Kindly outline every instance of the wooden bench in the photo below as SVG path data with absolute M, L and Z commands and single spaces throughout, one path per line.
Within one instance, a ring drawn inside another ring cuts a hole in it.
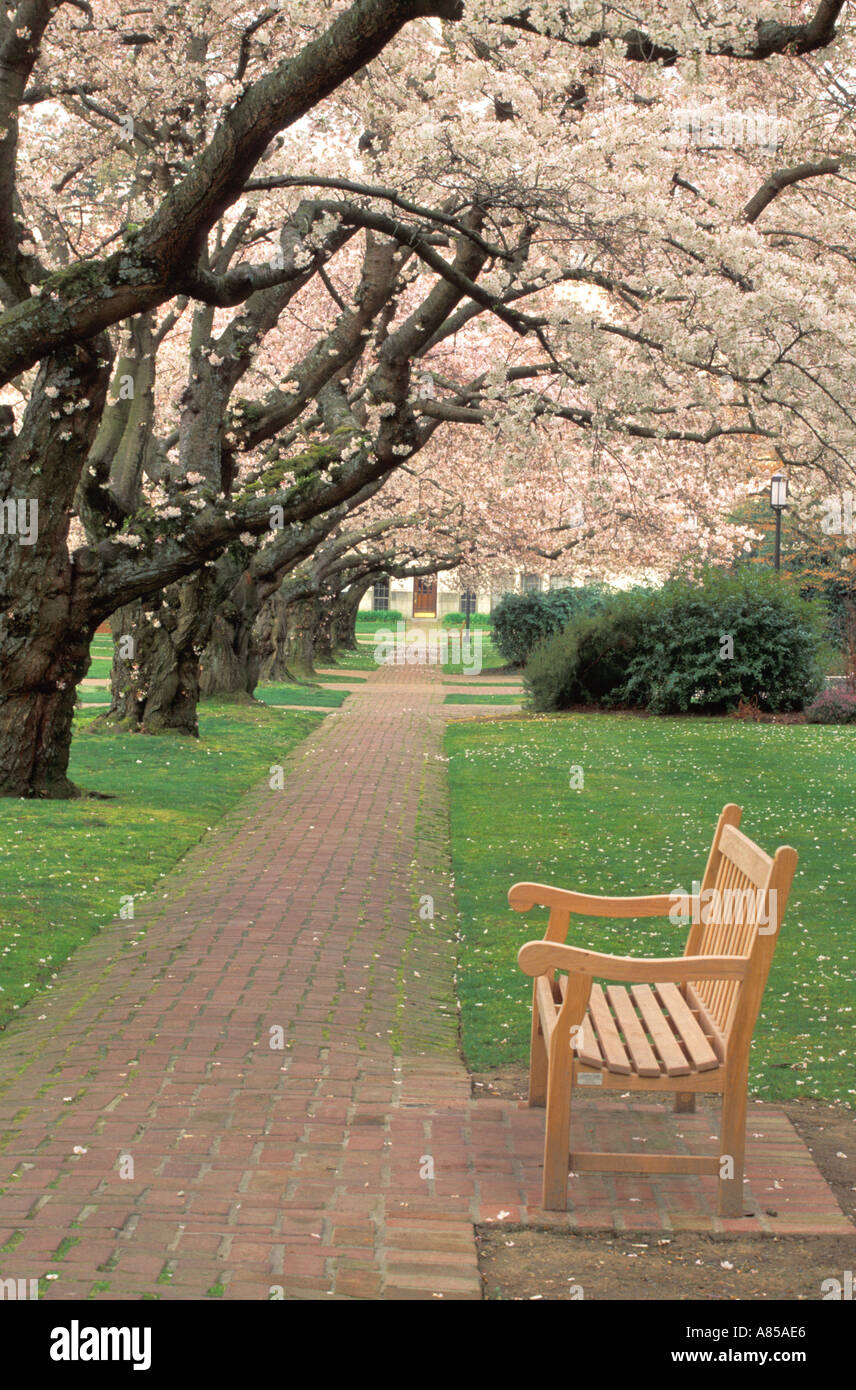
M 743 1179 L 749 1048 L 798 858 L 796 850 L 783 845 L 772 859 L 738 829 L 742 808 L 729 803 L 721 813 L 698 894 L 680 904 L 678 893 L 632 898 L 599 897 L 533 883 L 516 883 L 508 893 L 511 906 L 521 912 L 538 905 L 551 909 L 544 940 L 525 943 L 517 958 L 522 971 L 534 977 L 529 1106 L 547 1106 L 542 1205 L 547 1210 L 567 1210 L 567 1171 L 613 1171 L 704 1174 L 719 1177 L 719 1215 L 743 1215 Z M 661 1153 L 630 1154 L 575 1151 L 569 1143 L 571 1093 L 575 1085 L 675 1093 L 675 1111 L 694 1110 L 697 1092 L 723 1094 L 719 1154 L 709 1157 Z M 682 910 L 691 924 L 682 958 L 654 959 L 614 956 L 564 945 L 571 913 L 619 918 L 674 916 Z M 595 977 L 611 982 L 604 990 Z

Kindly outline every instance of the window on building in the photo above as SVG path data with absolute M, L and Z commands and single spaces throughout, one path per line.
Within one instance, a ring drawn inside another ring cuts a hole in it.
M 373 590 L 373 610 L 389 610 L 390 586 L 389 578 L 385 577 L 374 583 Z
M 477 610 L 477 595 L 475 590 L 471 589 L 463 590 L 460 603 L 460 610 L 465 616 L 468 614 L 473 615 Z
M 529 573 L 523 575 L 523 592 L 541 592 L 541 577 L 536 573 Z

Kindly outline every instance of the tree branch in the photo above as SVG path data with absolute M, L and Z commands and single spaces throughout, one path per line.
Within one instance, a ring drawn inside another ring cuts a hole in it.
M 818 162 L 805 162 L 798 165 L 776 171 L 771 174 L 746 205 L 743 211 L 744 220 L 749 223 L 754 223 L 761 214 L 783 190 L 807 179 L 841 172 L 842 160 L 837 158 L 828 158 Z
M 619 17 L 616 28 L 591 31 L 587 34 L 578 34 L 536 22 L 529 7 L 500 21 L 503 25 L 535 34 L 539 34 L 582 48 L 597 48 L 608 42 L 623 43 L 625 61 L 671 66 L 682 57 L 692 57 L 702 54 L 713 57 L 727 57 L 750 61 L 763 61 L 777 55 L 803 55 L 827 46 L 836 38 L 836 22 L 846 0 L 820 0 L 812 19 L 799 24 L 783 24 L 773 20 L 757 20 L 754 33 L 743 47 L 720 41 L 712 35 L 695 46 L 680 50 L 668 44 L 660 44 L 642 28 L 624 28 L 627 10 L 606 4 L 604 10 Z M 560 19 L 568 24 L 570 17 L 568 12 L 559 10 Z

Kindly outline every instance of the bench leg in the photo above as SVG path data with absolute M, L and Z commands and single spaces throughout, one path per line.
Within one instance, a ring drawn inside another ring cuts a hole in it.
M 542 1205 L 545 1210 L 566 1211 L 570 1147 L 569 1138 L 571 1103 L 571 1052 L 566 1038 L 564 1048 L 551 1048 L 547 1100 L 542 1199 Z M 558 1028 L 552 1040 L 557 1041 Z
M 674 1113 L 696 1113 L 696 1096 L 694 1092 L 676 1092 L 674 1099 Z
M 548 1057 L 545 1039 L 541 1026 L 536 993 L 533 989 L 533 995 L 528 1102 L 529 1107 L 542 1107 L 546 1104 L 548 1084 Z
M 721 1172 L 726 1175 L 719 1178 L 718 1211 L 720 1216 L 741 1217 L 744 1213 L 743 1183 L 748 1076 L 744 1070 L 743 1075 L 727 1084 L 723 1094 L 720 1151 Z

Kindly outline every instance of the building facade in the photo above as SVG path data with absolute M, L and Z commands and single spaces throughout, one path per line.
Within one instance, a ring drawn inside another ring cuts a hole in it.
M 446 574 L 426 576 L 401 580 L 384 578 L 375 583 L 367 592 L 360 605 L 361 610 L 388 611 L 406 618 L 439 620 L 452 612 L 489 614 L 507 592 L 539 592 L 552 588 L 564 587 L 572 582 L 569 578 L 514 571 L 494 579 L 489 587 L 465 589 L 453 571 Z

